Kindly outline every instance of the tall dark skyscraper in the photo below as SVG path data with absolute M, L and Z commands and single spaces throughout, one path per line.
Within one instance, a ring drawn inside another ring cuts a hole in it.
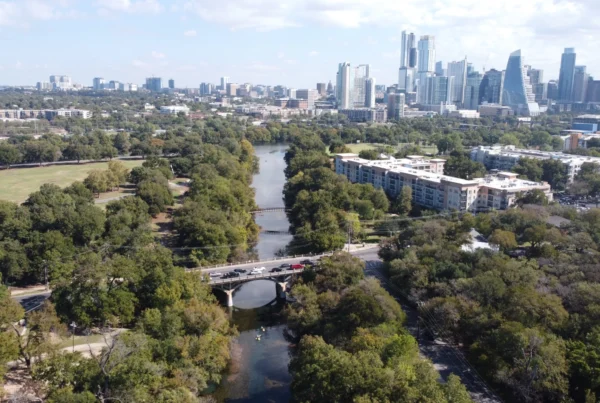
M 559 74 L 558 91 L 558 101 L 571 101 L 573 94 L 573 83 L 575 71 L 576 55 L 574 48 L 565 48 L 561 58 L 561 65 Z
M 146 79 L 146 89 L 150 91 L 156 92 L 160 92 L 162 89 L 162 78 L 158 77 L 151 77 Z
M 510 54 L 506 68 L 502 98 L 502 104 L 511 107 L 515 113 L 527 116 L 535 116 L 539 115 L 539 106 L 535 101 L 535 97 L 530 82 L 523 64 L 523 60 L 520 49 Z
M 407 34 L 407 31 L 403 31 L 402 34 L 401 52 L 401 56 L 400 67 L 414 68 L 417 63 L 417 57 L 416 42 L 414 33 Z
M 487 71 L 481 81 L 479 89 L 479 104 L 485 103 L 498 104 L 502 104 L 502 96 L 504 85 L 504 72 L 493 69 Z
M 175 83 L 174 79 L 170 79 L 168 82 L 169 89 L 175 89 Z

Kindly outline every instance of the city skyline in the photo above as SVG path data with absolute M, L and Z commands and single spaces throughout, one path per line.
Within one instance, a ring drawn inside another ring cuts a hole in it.
M 159 0 L 98 0 L 91 2 L 76 0 L 7 0 L 0 7 L 0 28 L 6 43 L 5 56 L 0 64 L 3 85 L 30 85 L 52 74 L 70 75 L 76 81 L 90 87 L 94 76 L 142 85 L 146 77 L 155 75 L 166 79 L 173 78 L 179 87 L 198 87 L 201 82 L 217 83 L 220 76 L 229 76 L 233 82 L 250 82 L 270 85 L 283 84 L 298 88 L 313 87 L 316 82 L 336 81 L 331 68 L 342 60 L 359 60 L 372 65 L 372 73 L 381 84 L 397 84 L 402 30 L 436 38 L 436 61 L 461 60 L 465 54 L 478 71 L 504 68 L 508 54 L 520 48 L 530 64 L 545 71 L 546 80 L 558 79 L 561 55 L 565 47 L 576 47 L 578 64 L 588 66 L 588 74 L 600 77 L 600 57 L 594 49 L 594 37 L 598 30 L 588 17 L 600 9 L 600 5 L 588 0 L 547 2 L 535 0 L 526 3 L 514 0 L 489 4 L 451 1 L 441 6 L 433 4 L 424 7 L 411 0 L 401 5 L 389 0 L 378 0 L 374 4 L 353 0 L 314 0 L 307 2 L 285 0 L 279 8 L 270 0 L 256 4 L 234 0 L 227 1 L 227 13 L 223 13 L 220 4 L 203 0 L 185 0 L 170 2 Z

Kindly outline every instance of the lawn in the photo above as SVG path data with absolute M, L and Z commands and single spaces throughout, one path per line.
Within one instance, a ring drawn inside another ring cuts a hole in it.
M 0 171 L 0 199 L 21 203 L 25 201 L 30 194 L 39 189 L 42 184 L 49 183 L 55 184 L 61 187 L 65 187 L 76 181 L 82 181 L 86 178 L 90 171 L 97 169 L 107 169 L 109 163 L 95 163 L 91 164 L 71 165 L 56 165 L 43 167 L 29 168 L 16 168 Z M 135 161 L 122 161 L 129 169 L 141 165 L 143 161 L 137 160 Z
M 360 153 L 360 151 L 367 150 L 375 149 L 379 146 L 384 146 L 386 145 L 381 145 L 370 143 L 361 143 L 357 144 L 345 144 L 350 149 L 352 153 Z M 438 151 L 436 145 L 430 146 L 422 146 L 420 147 L 423 153 L 428 153 L 436 155 Z M 410 144 L 408 143 L 401 143 L 394 147 L 394 148 L 399 150 Z

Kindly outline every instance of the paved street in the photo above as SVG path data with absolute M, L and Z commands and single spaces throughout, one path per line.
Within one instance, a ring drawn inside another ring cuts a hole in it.
M 49 291 L 42 291 L 40 292 L 34 293 L 26 295 L 21 295 L 13 297 L 13 299 L 21 304 L 26 311 L 28 311 L 40 305 L 50 296 L 51 292 Z

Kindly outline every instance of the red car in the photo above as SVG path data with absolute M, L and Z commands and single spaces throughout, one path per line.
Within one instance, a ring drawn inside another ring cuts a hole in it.
M 300 264 L 292 264 L 291 267 L 292 270 L 299 270 L 304 268 L 304 265 Z

